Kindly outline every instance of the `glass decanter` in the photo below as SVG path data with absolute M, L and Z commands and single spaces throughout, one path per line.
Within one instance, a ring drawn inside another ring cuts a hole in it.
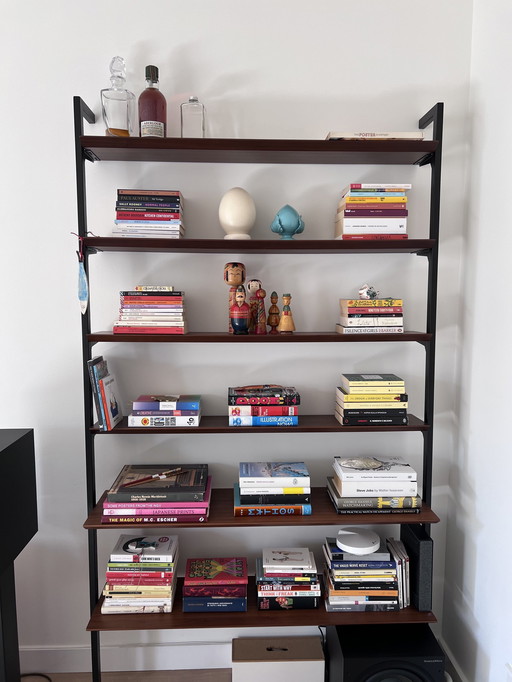
M 111 82 L 111 87 L 107 89 L 102 89 L 100 93 L 101 97 L 102 113 L 106 128 L 106 135 L 111 136 L 122 136 L 120 137 L 133 136 L 136 134 L 137 122 L 136 99 L 134 93 L 125 88 L 126 74 L 125 60 L 121 57 L 115 55 L 110 62 Z

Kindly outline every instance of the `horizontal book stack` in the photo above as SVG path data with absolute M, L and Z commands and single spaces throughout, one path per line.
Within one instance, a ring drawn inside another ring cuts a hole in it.
M 407 219 L 408 213 L 406 191 L 412 188 L 410 184 L 385 184 L 352 183 L 342 190 L 335 221 L 335 239 L 352 240 L 385 239 L 407 239 Z
M 304 462 L 239 462 L 239 480 L 234 486 L 234 516 L 241 516 L 275 517 L 291 515 L 311 515 L 312 511 L 311 500 L 311 483 L 308 468 Z
M 175 291 L 172 286 L 166 287 L 158 285 L 153 288 L 146 287 L 142 288 L 137 287 L 133 290 L 120 291 L 120 306 L 118 319 L 113 326 L 113 333 L 132 334 L 186 334 L 188 330 L 184 307 L 184 291 Z
M 211 478 L 208 474 L 208 464 L 132 464 L 124 466 L 107 493 L 103 504 L 102 523 L 121 525 L 191 523 L 205 523 L 208 519 L 211 497 Z
M 313 553 L 306 547 L 279 548 L 263 548 L 261 557 L 256 558 L 256 580 L 258 609 L 266 610 L 314 609 L 318 607 L 321 599 L 321 588 Z
M 93 397 L 97 418 L 98 427 L 102 431 L 108 431 L 114 428 L 122 419 L 122 411 L 120 403 L 116 381 L 114 376 L 109 370 L 106 360 L 101 356 L 96 356 L 87 362 L 92 389 Z
M 395 374 L 341 374 L 340 386 L 336 387 L 335 404 L 335 418 L 344 426 L 362 426 L 408 425 L 408 395 L 405 391 L 405 381 Z
M 384 456 L 380 457 L 360 456 L 358 457 L 335 457 L 333 461 L 333 476 L 327 477 L 327 492 L 338 514 L 369 513 L 377 514 L 402 513 L 419 513 L 423 503 L 418 493 L 418 473 L 401 456 Z
M 106 571 L 106 581 L 103 591 L 104 600 L 101 605 L 101 614 L 154 613 L 171 613 L 176 592 L 177 570 L 178 536 L 169 536 L 163 533 L 142 536 L 136 534 L 120 536 L 110 555 Z
M 300 395 L 295 387 L 287 387 L 271 384 L 269 385 L 255 385 L 232 387 L 228 387 L 228 412 L 229 426 L 298 426 L 298 406 L 300 402 Z
M 402 594 L 403 587 L 399 580 L 396 562 L 388 549 L 386 541 L 381 539 L 380 545 L 374 552 L 366 554 L 358 554 L 347 552 L 339 548 L 335 537 L 327 537 L 322 547 L 324 555 L 325 607 L 327 612 L 360 611 L 396 611 L 400 609 L 399 589 Z
M 183 214 L 183 198 L 179 190 L 117 189 L 116 217 L 112 235 L 118 237 L 153 238 L 166 238 L 175 239 L 184 237 L 185 229 Z
M 404 333 L 403 299 L 393 298 L 384 298 L 382 299 L 340 299 L 340 316 L 336 326 L 337 333 L 345 334 L 392 333 Z
M 196 427 L 200 424 L 201 416 L 201 395 L 156 395 L 145 394 L 139 396 L 132 403 L 132 409 L 128 417 L 128 427 L 137 427 L 159 428 L 164 427 Z
M 184 612 L 243 612 L 247 610 L 247 592 L 248 574 L 246 557 L 232 557 L 228 558 L 187 558 L 183 587 L 182 607 Z

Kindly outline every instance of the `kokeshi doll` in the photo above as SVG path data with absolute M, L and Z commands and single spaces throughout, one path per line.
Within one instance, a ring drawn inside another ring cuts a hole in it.
M 257 334 L 267 334 L 266 323 L 265 300 L 266 292 L 262 287 L 256 291 L 256 296 L 258 300 L 257 317 L 255 332 Z
M 252 279 L 247 281 L 248 303 L 251 310 L 251 316 L 249 324 L 249 333 L 256 333 L 256 329 L 258 317 L 259 300 L 256 293 L 262 288 L 262 282 L 258 279 Z
M 295 331 L 295 327 L 291 310 L 290 305 L 291 299 L 291 295 L 288 293 L 282 295 L 283 303 L 283 307 L 281 315 L 277 329 L 278 333 L 283 334 L 290 334 Z
M 240 285 L 236 288 L 235 297 L 235 302 L 230 308 L 230 321 L 234 334 L 248 334 L 249 328 L 249 324 L 251 313 L 250 307 L 248 303 L 246 303 L 246 293 L 244 285 Z
M 270 296 L 271 304 L 269 308 L 267 320 L 267 325 L 271 327 L 269 334 L 277 334 L 277 327 L 279 323 L 280 317 L 280 312 L 277 303 L 278 299 L 278 295 L 276 291 L 272 291 Z
M 229 333 L 233 333 L 233 329 L 230 320 L 230 313 L 231 307 L 235 302 L 235 296 L 238 285 L 243 285 L 245 281 L 246 272 L 244 264 L 239 262 L 228 262 L 224 267 L 224 280 L 230 288 L 229 290 L 228 305 L 228 329 Z

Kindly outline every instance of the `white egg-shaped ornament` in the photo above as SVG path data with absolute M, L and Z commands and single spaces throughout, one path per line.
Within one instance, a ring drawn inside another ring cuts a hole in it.
M 219 206 L 219 221 L 226 234 L 224 239 L 251 239 L 250 232 L 254 225 L 256 217 L 256 209 L 254 201 L 250 194 L 242 188 L 238 187 L 234 187 L 226 192 L 221 199 Z

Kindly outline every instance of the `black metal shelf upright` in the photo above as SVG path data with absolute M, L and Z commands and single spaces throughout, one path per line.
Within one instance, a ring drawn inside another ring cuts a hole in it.
M 363 339 L 320 332 L 279 339 L 279 342 L 390 342 L 420 343 L 425 349 L 424 412 L 423 421 L 413 416 L 409 430 L 421 431 L 423 438 L 423 499 L 429 511 L 418 522 L 409 517 L 405 523 L 421 523 L 430 534 L 430 523 L 439 520 L 431 510 L 433 454 L 436 327 L 443 105 L 438 103 L 418 121 L 420 129 L 433 125 L 433 139 L 421 142 L 404 140 L 370 141 L 195 139 L 167 138 L 163 139 L 84 136 L 84 122 L 95 123 L 95 116 L 80 97 L 74 97 L 74 112 L 78 237 L 85 270 L 89 276 L 89 256 L 100 251 L 137 251 L 187 253 L 227 253 L 245 251 L 255 253 L 330 253 L 335 256 L 362 253 L 411 253 L 428 258 L 426 332 L 409 332 L 401 339 L 367 335 Z M 429 239 L 398 241 L 392 244 L 372 240 L 363 244 L 331 240 L 297 240 L 292 244 L 266 240 L 237 243 L 220 240 L 139 240 L 89 236 L 87 226 L 86 195 L 86 163 L 103 160 L 216 163 L 337 164 L 374 164 L 431 165 Z M 101 434 L 93 425 L 93 400 L 87 366 L 96 342 L 165 342 L 165 339 L 114 336 L 109 332 L 92 332 L 89 307 L 82 318 L 83 389 L 87 509 L 89 584 L 92 682 L 101 682 L 100 631 L 163 628 L 269 626 L 265 616 L 253 611 L 249 614 L 229 614 L 231 619 L 185 618 L 177 613 L 134 617 L 128 622 L 124 616 L 102 616 L 98 608 L 99 599 L 97 538 L 98 498 L 96 489 L 95 436 Z M 332 614 L 320 609 L 317 613 L 291 612 L 293 618 L 282 615 L 281 625 L 327 625 L 355 622 L 361 623 L 432 622 L 436 617 L 431 613 L 406 609 L 394 615 L 389 613 Z M 306 417 L 303 432 L 350 431 L 350 427 L 335 427 L 325 415 Z M 167 340 L 182 343 L 234 343 L 228 335 L 196 333 Z M 204 433 L 230 433 L 218 416 L 205 420 Z M 211 518 L 220 527 L 238 526 L 236 518 L 231 523 L 223 508 Z M 224 503 L 226 491 L 220 491 L 219 499 Z M 127 433 L 122 424 L 117 433 Z M 319 521 L 330 523 L 325 515 Z M 352 517 L 350 523 L 363 523 Z M 275 433 L 287 431 L 276 427 Z

